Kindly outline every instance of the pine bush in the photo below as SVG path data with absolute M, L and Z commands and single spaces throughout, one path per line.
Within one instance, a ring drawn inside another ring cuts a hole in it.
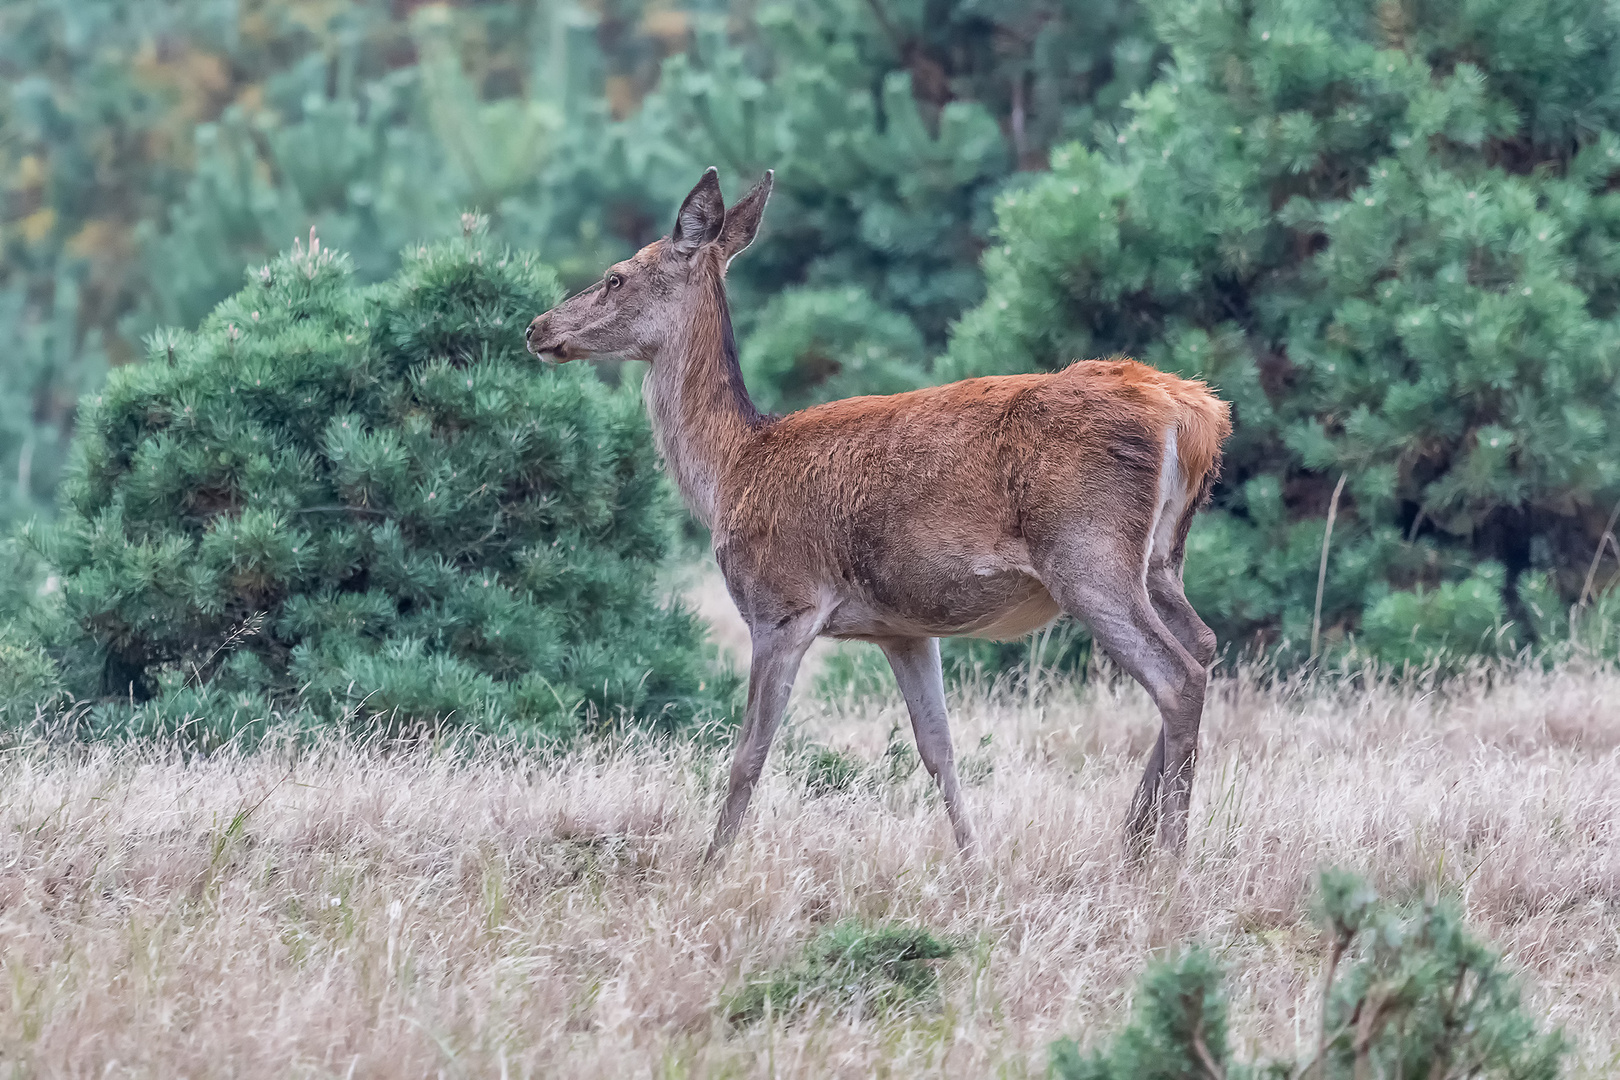
M 1121 352 L 1210 380 L 1234 403 L 1236 427 L 1214 513 L 1202 516 L 1189 543 L 1187 594 L 1226 643 L 1289 643 L 1301 653 L 1310 639 L 1326 520 L 1339 477 L 1345 477 L 1320 606 L 1324 640 L 1341 649 L 1353 639 L 1386 658 L 1513 649 L 1566 620 L 1533 618 L 1525 585 L 1568 606 L 1583 599 L 1586 572 L 1620 492 L 1619 425 L 1620 294 L 1613 285 L 1620 262 L 1620 139 L 1620 23 L 1610 8 L 1567 0 L 1457 4 L 1155 0 L 1148 5 L 1174 62 L 1096 151 L 1071 144 L 1053 153 L 1051 172 L 1005 195 L 998 204 L 998 245 L 986 257 L 988 297 L 958 325 L 942 373 L 955 376 L 1060 366 L 1077 357 Z M 1613 579 L 1615 563 L 1605 560 L 1595 587 Z
M 39 716 L 52 713 L 61 702 L 63 675 L 47 648 L 60 624 L 56 611 L 42 597 L 46 576 L 42 562 L 34 552 L 14 537 L 0 539 L 0 741 L 16 730 L 30 724 Z
M 806 947 L 797 962 L 752 978 L 723 1002 L 723 1012 L 730 1024 L 743 1025 L 773 1016 L 794 1017 L 814 1006 L 870 1017 L 881 1017 L 938 1001 L 938 962 L 953 957 L 958 945 L 921 926 L 892 923 L 869 925 L 851 919 L 824 928 Z
M 1330 869 L 1319 878 L 1319 908 L 1328 948 L 1321 1025 L 1315 1051 L 1302 1061 L 1233 1062 L 1220 967 L 1206 951 L 1194 949 L 1153 965 L 1139 982 L 1133 1020 L 1104 1047 L 1084 1055 L 1073 1040 L 1061 1040 L 1052 1047 L 1051 1073 L 1055 1080 L 1346 1080 L 1375 1076 L 1425 1077 L 1429 1080 L 1557 1080 L 1567 1046 L 1560 1032 L 1544 1033 L 1522 1005 L 1513 974 L 1498 955 L 1468 932 L 1457 908 L 1450 904 L 1396 905 L 1382 899 L 1356 875 Z
M 470 216 L 464 238 L 407 250 L 400 274 L 376 288 L 357 288 L 348 264 L 315 239 L 262 267 L 194 331 L 154 334 L 147 362 L 119 369 L 84 407 L 60 523 L 39 534 L 39 547 L 59 571 L 64 615 L 82 634 L 64 669 L 82 673 L 76 693 L 102 702 L 89 716 L 93 733 L 182 731 L 214 743 L 281 711 L 314 723 L 341 719 L 394 730 L 447 725 L 535 738 L 560 738 L 631 715 L 668 730 L 725 707 L 734 683 L 712 669 L 704 635 L 688 611 L 659 601 L 654 577 L 669 544 L 670 508 L 638 397 L 606 386 L 587 368 L 540 370 L 522 347 L 523 326 L 559 297 L 554 274 L 534 259 L 491 246 Z
M 1230 1066 L 1227 1031 L 1227 1010 L 1218 963 L 1205 951 L 1189 950 L 1174 958 L 1154 964 L 1138 983 L 1133 1019 L 1103 1051 L 1084 1057 L 1073 1040 L 1060 1040 L 1051 1051 L 1051 1071 L 1056 1080 L 1221 1080 Z

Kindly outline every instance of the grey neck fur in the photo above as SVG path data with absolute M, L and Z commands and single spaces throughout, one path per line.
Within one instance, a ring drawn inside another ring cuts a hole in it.
M 657 445 L 688 507 L 709 529 L 715 527 L 720 474 L 741 443 L 763 420 L 744 387 L 719 261 L 693 269 L 700 277 L 692 286 L 699 298 L 687 320 L 654 356 L 642 386 Z

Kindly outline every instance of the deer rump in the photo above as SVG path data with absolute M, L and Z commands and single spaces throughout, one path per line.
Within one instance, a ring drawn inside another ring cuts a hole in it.
M 717 557 L 744 617 L 772 622 L 809 610 L 822 612 L 822 634 L 851 638 L 974 636 L 1008 639 L 1023 636 L 1055 619 L 1061 607 L 1044 583 L 1053 559 L 1094 556 L 1101 567 L 1127 557 L 1145 575 L 1154 560 L 1163 560 L 1179 574 L 1187 529 L 1218 474 L 1221 444 L 1229 432 L 1228 408 L 1204 386 L 1129 360 L 1080 361 L 1054 374 L 985 377 L 903 394 L 846 399 L 760 422 L 760 427 L 718 478 L 723 510 L 713 525 Z

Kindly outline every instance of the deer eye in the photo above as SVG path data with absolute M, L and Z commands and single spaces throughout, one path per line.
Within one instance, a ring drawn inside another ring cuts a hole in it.
M 622 286 L 624 279 L 619 273 L 610 273 L 607 279 L 607 286 L 610 290 L 617 289 Z

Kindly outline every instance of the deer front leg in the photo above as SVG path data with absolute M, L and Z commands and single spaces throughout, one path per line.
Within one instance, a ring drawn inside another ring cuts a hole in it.
M 814 636 L 808 619 L 796 617 L 770 628 L 751 628 L 752 651 L 744 726 L 739 734 L 730 771 L 729 788 L 704 862 L 714 861 L 730 843 L 737 832 L 766 761 L 772 740 L 779 726 L 802 658 Z
M 920 757 L 939 787 L 959 847 L 965 855 L 974 852 L 976 842 L 957 775 L 945 701 L 939 645 L 936 638 L 890 640 L 882 646 L 894 672 L 909 712 Z

